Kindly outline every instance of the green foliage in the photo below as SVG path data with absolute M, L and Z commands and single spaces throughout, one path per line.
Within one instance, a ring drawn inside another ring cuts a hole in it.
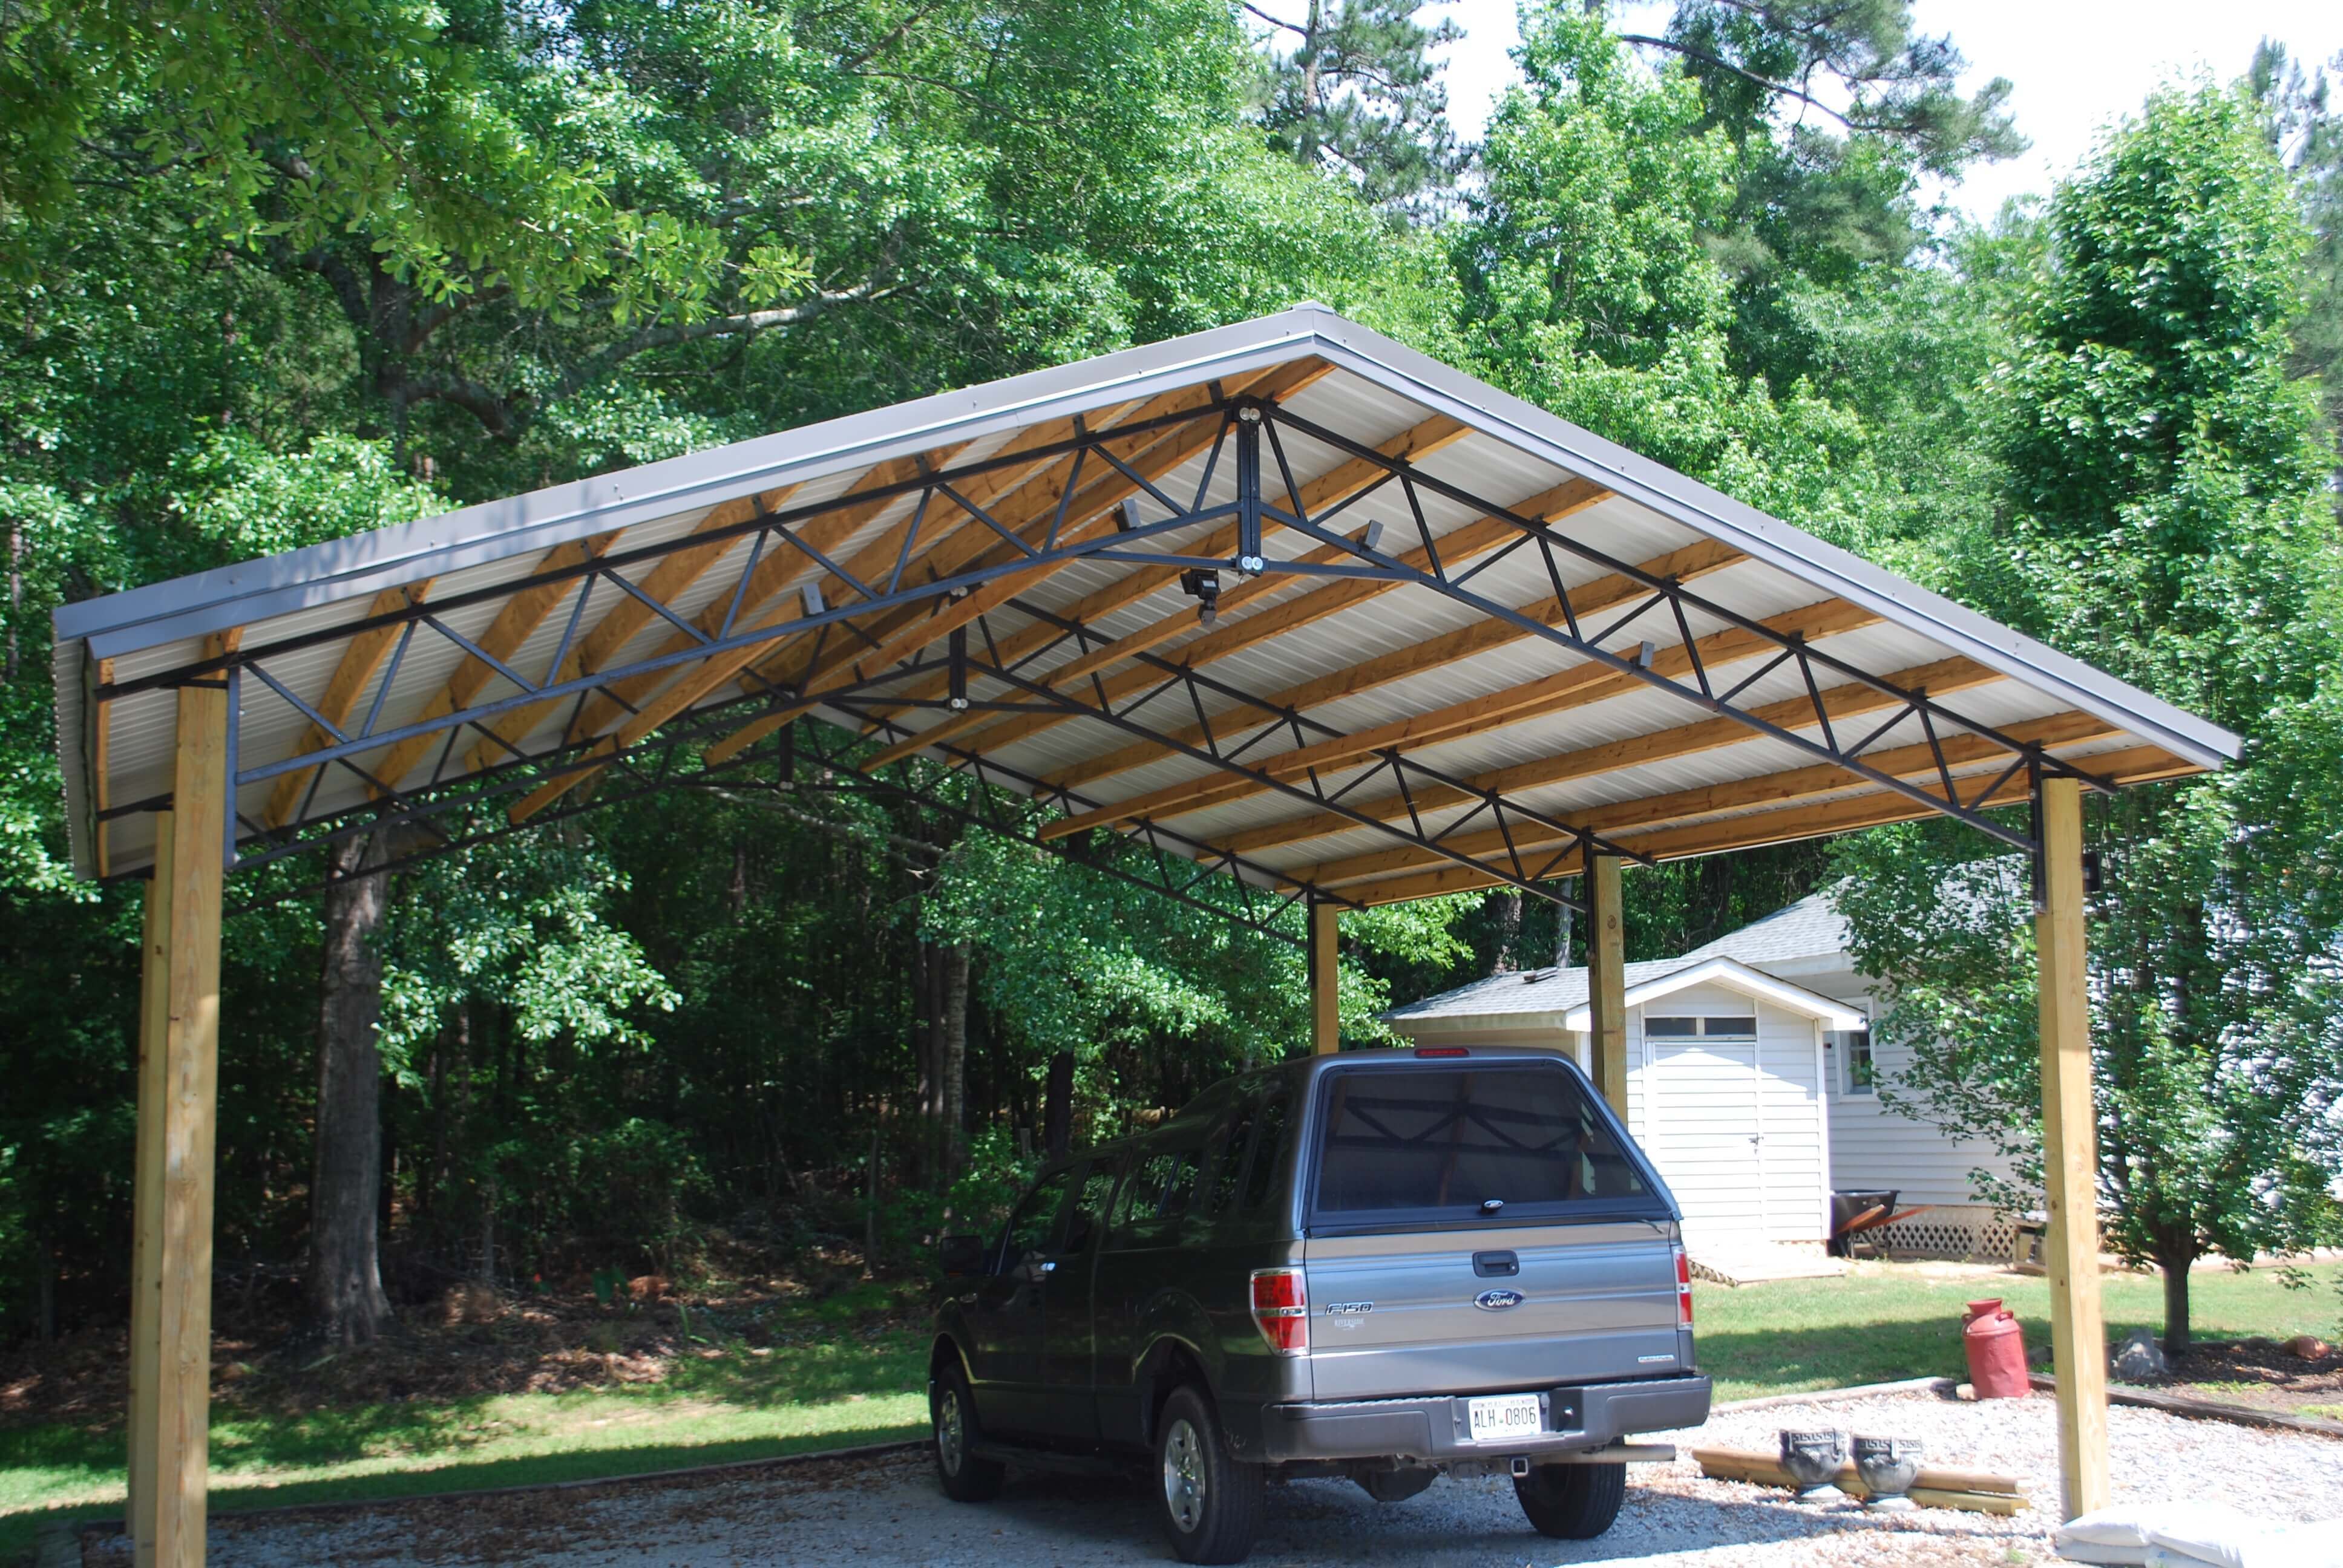
M 2183 1282 L 2189 1263 L 2208 1250 L 2238 1259 L 2323 1238 L 2334 1223 L 2326 1181 L 2337 1157 L 2326 1111 L 2343 1085 L 2335 984 L 2338 940 L 2333 696 L 2343 640 L 2343 556 L 2324 481 L 2334 457 L 2318 433 L 2314 388 L 2288 373 L 2288 333 L 2302 308 L 2305 233 L 2284 174 L 2246 96 L 2208 88 L 2158 94 L 2053 201 L 2046 231 L 2051 258 L 2025 297 L 2011 357 L 1994 379 L 2001 524 L 1971 588 L 2006 618 L 2166 699 L 2237 729 L 2247 742 L 2242 764 L 2214 779 L 2125 793 L 2092 814 L 2106 883 L 2092 931 L 2101 1196 L 2108 1243 Z M 1881 1033 L 1923 1049 L 1905 1088 L 1927 1115 L 2032 1160 L 2037 1151 L 2033 964 L 2022 878 L 1934 824 L 1848 841 L 1841 893 L 1859 966 L 1896 987 Z M 2167 1338 L 2186 1342 L 2186 1315 L 2167 1323 Z
M 1523 86 L 1510 92 L 1493 117 L 1483 157 L 1483 182 L 1453 240 L 1454 265 L 1466 290 L 1459 335 L 1481 373 L 1523 397 L 1753 503 L 1833 534 L 1847 528 L 1835 488 L 1834 467 L 1860 454 L 1860 426 L 1802 386 L 1777 401 L 1763 384 L 1745 381 L 1730 366 L 1731 288 L 1709 254 L 1704 234 L 1724 220 L 1731 204 L 1734 148 L 1722 129 L 1702 129 L 1706 112 L 1694 85 L 1675 73 L 1648 74 L 1597 16 L 1559 5 L 1523 13 Z
M 2013 148 L 1999 85 L 1964 97 L 1950 42 L 1919 36 L 1904 5 L 1683 5 L 1662 34 L 1629 41 L 1569 0 L 1530 7 L 1515 87 L 1460 185 L 1430 55 L 1448 25 L 1408 0 L 1329 0 L 1267 41 L 1220 0 L 1139 0 L 1116 7 L 756 0 L 51 5 L 0 8 L 0 525 L 20 547 L 0 728 L 0 999 L 12 1091 L 0 1105 L 0 1322 L 25 1328 L 47 1281 L 66 1324 L 116 1312 L 123 1284 L 138 900 L 67 875 L 47 686 L 49 612 L 59 603 L 576 477 L 1238 319 L 1311 297 L 2248 731 L 2249 767 L 2097 822 L 2137 911 L 2108 910 L 2107 971 L 2158 978 L 2105 1004 L 2117 1094 L 2162 1098 L 2137 1136 L 2187 1145 L 2197 1184 L 2157 1186 L 2249 1241 L 2238 1191 L 2308 1191 L 2335 1039 L 2343 739 L 2312 392 L 2283 368 L 2331 364 L 2334 135 L 2317 82 L 2265 61 L 2258 99 L 2167 98 L 2049 217 L 1966 231 L 1921 210 L 1918 180 Z M 730 1226 L 836 1273 L 874 1227 L 881 1265 L 907 1263 L 942 1223 L 990 1222 L 1034 1160 L 1048 1062 L 1072 1053 L 1076 1141 L 1110 1137 L 1306 1037 L 1300 952 L 1106 874 L 1141 849 L 1101 834 L 1068 862 L 919 809 L 824 792 L 671 795 L 394 873 L 383 1027 L 395 1205 L 385 1268 L 408 1301 L 459 1274 L 680 1266 L 709 1226 Z M 298 1251 L 309 1166 L 318 919 L 298 900 L 231 921 L 220 1143 L 219 1257 L 248 1280 Z M 1850 849 L 1884 963 L 1909 951 L 1903 1002 L 1918 1030 L 1972 1019 L 1948 1064 L 1972 1085 L 1962 1126 L 2024 1128 L 2031 1112 L 2026 934 L 2004 887 L 1949 910 L 1919 871 L 1969 854 L 1919 829 Z M 1343 1036 L 1377 1041 L 1383 1006 L 1558 948 L 1552 907 L 1471 895 L 1345 918 Z M 1811 890 L 1830 862 L 1797 846 L 1628 876 L 1631 956 L 1679 951 Z M 946 1170 L 920 1081 L 918 954 L 969 950 L 964 1163 Z
M 1260 116 L 1273 146 L 1307 169 L 1322 169 L 1353 185 L 1374 206 L 1423 211 L 1432 196 L 1452 184 L 1461 161 L 1445 119 L 1445 94 L 1429 53 L 1463 35 L 1450 18 L 1426 27 L 1418 18 L 1428 7 L 1424 0 L 1310 0 L 1299 19 L 1278 17 L 1259 6 L 1245 5 L 1252 19 L 1266 23 L 1268 46 L 1260 57 Z
M 2306 307 L 2294 327 L 2295 367 L 2301 374 L 2320 377 L 2329 438 L 2343 433 L 2343 112 L 2338 112 L 2329 70 L 2343 71 L 2343 55 L 2325 68 L 2306 68 L 2274 41 L 2265 40 L 2256 54 L 2247 82 L 2264 109 L 2275 146 L 2288 170 L 2310 234 Z
M 1952 175 L 1980 157 L 2006 156 L 2023 149 L 2006 106 L 2012 85 L 1996 77 L 1964 99 L 1955 85 L 1966 63 L 1948 38 L 1916 34 L 1907 0 L 1775 0 L 1752 5 L 1737 0 L 1683 0 L 1660 36 L 1630 35 L 1634 43 L 1674 57 L 1699 87 L 1711 121 L 1742 142 L 1771 140 L 1783 112 L 1827 117 L 1933 174 Z M 1825 96 L 1825 83 L 1840 88 L 1836 97 Z
M 652 1040 L 636 1020 L 644 1010 L 673 1011 L 679 997 L 629 934 L 607 923 L 604 908 L 624 882 L 598 852 L 524 839 L 501 852 L 463 852 L 426 861 L 402 880 L 400 910 L 386 965 L 382 1047 L 393 1069 L 409 1071 L 415 1052 L 452 1010 L 478 1000 L 498 1007 L 523 1040 L 643 1049 Z

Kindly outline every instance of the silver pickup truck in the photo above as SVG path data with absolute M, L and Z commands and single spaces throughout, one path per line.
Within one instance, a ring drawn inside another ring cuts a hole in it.
M 1585 1540 L 1609 1528 L 1623 1501 L 1625 1463 L 1670 1452 L 1625 1440 L 1704 1422 L 1712 1391 L 1694 1365 L 1690 1282 L 1674 1199 L 1576 1066 L 1546 1050 L 1432 1048 L 1348 1053 L 1281 1063 L 1219 1083 L 1152 1132 L 1058 1161 L 1043 1171 L 996 1237 L 947 1236 L 940 1247 L 946 1282 L 930 1357 L 930 1387 L 939 1480 L 952 1498 L 980 1503 L 999 1493 L 1006 1463 L 1063 1469 L 1142 1468 L 1173 1550 L 1188 1563 L 1241 1563 L 1253 1546 L 1267 1482 L 1345 1475 L 1383 1502 L 1413 1497 L 1440 1474 L 1509 1474 L 1529 1523 L 1546 1535 Z

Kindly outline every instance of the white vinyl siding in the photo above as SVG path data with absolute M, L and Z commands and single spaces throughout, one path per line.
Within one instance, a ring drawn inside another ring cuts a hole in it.
M 1935 1125 L 1886 1109 L 1875 1093 L 1843 1094 L 1844 1064 L 1833 1060 L 1828 1103 L 1831 1185 L 1841 1190 L 1895 1189 L 1901 1207 L 1973 1205 L 1978 1201 L 1968 1174 L 1981 1167 L 2006 1177 L 2011 1164 L 1988 1144 L 1955 1140 Z M 1827 995 L 1862 1005 L 1868 988 L 1852 972 L 1799 977 L 1797 982 Z M 1911 1061 L 1910 1048 L 1887 1045 L 1875 1036 L 1873 1045 L 1877 1082 L 1892 1084 Z

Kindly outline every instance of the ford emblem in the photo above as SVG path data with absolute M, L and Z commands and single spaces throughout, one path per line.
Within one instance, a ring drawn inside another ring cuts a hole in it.
M 1474 1298 L 1474 1304 L 1483 1310 L 1500 1311 L 1510 1309 L 1518 1305 L 1525 1299 L 1522 1293 L 1509 1289 L 1493 1289 L 1482 1292 Z

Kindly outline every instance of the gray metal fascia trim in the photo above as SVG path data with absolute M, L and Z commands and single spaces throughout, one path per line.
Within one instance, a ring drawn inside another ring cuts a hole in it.
M 2238 736 L 1885 570 L 1796 528 L 1318 307 L 1322 357 L 1572 472 L 1595 480 L 1664 516 L 1737 547 L 1755 558 L 1796 575 L 2019 680 L 2141 735 L 2209 769 L 2241 755 Z
M 75 877 L 87 880 L 96 878 L 96 815 L 87 746 L 89 729 L 85 676 L 90 669 L 83 645 L 63 642 L 53 645 L 53 678 L 56 697 L 55 744 L 62 779 L 69 857 Z
M 763 437 L 58 608 L 52 618 L 57 641 L 87 640 L 96 657 L 110 658 L 347 599 L 608 531 L 689 512 L 786 483 L 801 483 L 951 441 L 963 441 L 1302 357 L 1318 337 L 1319 312 L 1294 311 Z

